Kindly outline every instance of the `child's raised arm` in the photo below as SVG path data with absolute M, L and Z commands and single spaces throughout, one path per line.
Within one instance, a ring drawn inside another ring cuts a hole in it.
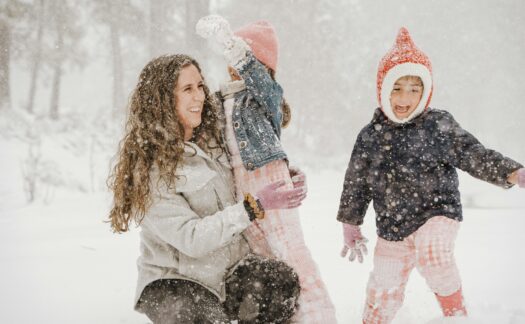
M 280 136 L 280 128 L 282 117 L 281 107 L 283 99 L 283 91 L 281 86 L 273 79 L 268 70 L 268 68 L 256 59 L 249 45 L 241 38 L 233 34 L 228 23 L 223 17 L 215 15 L 211 15 L 202 18 L 198 21 L 196 28 L 197 33 L 204 38 L 211 38 L 220 44 L 224 49 L 224 54 L 230 66 L 236 69 L 244 81 L 247 90 L 267 113 L 270 117 L 278 136 Z
M 249 49 L 245 54 L 245 58 L 239 62 L 234 66 L 244 81 L 248 91 L 249 91 L 261 106 L 266 108 L 268 113 L 273 117 L 278 117 L 276 125 L 280 125 L 281 115 L 281 107 L 283 95 L 283 91 L 281 86 L 276 81 L 272 79 L 268 70 L 263 64 L 258 61 Z

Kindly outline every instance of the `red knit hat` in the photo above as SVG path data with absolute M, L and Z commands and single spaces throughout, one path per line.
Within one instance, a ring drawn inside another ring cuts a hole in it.
M 428 108 L 433 91 L 432 68 L 429 58 L 419 49 L 415 45 L 407 29 L 402 27 L 399 31 L 394 45 L 386 55 L 382 59 L 379 64 L 377 76 L 377 90 L 379 103 L 384 114 L 391 120 L 398 123 L 404 123 L 415 117 Z M 423 83 L 424 90 L 420 101 L 416 109 L 408 118 L 401 120 L 396 117 L 390 104 L 390 95 L 396 81 L 400 78 L 407 75 L 420 77 Z
M 261 62 L 274 71 L 276 70 L 278 59 L 278 42 L 275 30 L 271 24 L 264 20 L 260 20 L 237 29 L 234 33 L 235 35 L 240 37 L 247 42 L 247 43 L 251 48 L 256 58 Z

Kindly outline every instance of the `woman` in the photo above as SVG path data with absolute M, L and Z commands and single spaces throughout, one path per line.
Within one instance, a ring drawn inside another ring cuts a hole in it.
M 232 320 L 255 323 L 286 322 L 295 312 L 300 288 L 296 273 L 284 263 L 253 255 L 241 233 L 257 218 L 264 218 L 264 210 L 298 207 L 306 195 L 304 189 L 278 190 L 284 183 L 273 183 L 261 189 L 254 197 L 247 194 L 240 203 L 236 200 L 230 167 L 221 143 L 221 125 L 217 105 L 212 101 L 197 62 L 185 54 L 158 57 L 144 67 L 132 96 L 126 134 L 121 144 L 118 161 L 112 174 L 111 187 L 114 193 L 114 205 L 109 217 L 114 232 L 126 232 L 132 220 L 141 226 L 141 254 L 137 262 L 139 271 L 135 309 L 144 313 L 155 323 L 226 323 Z

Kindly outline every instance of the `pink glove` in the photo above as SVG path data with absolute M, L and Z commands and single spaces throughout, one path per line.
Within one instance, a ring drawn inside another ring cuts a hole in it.
M 348 251 L 350 248 L 351 252 L 349 258 L 350 261 L 354 261 L 357 256 L 359 262 L 362 263 L 363 261 L 363 256 L 368 253 L 366 246 L 366 244 L 368 241 L 361 233 L 360 226 L 343 223 L 344 246 L 341 252 L 341 257 L 346 257 Z
M 518 184 L 520 188 L 525 188 L 525 168 L 522 168 L 517 171 L 517 184 Z
M 302 200 L 306 197 L 306 191 L 301 188 L 295 188 L 287 190 L 277 190 L 282 187 L 287 183 L 284 181 L 279 181 L 273 183 L 266 186 L 256 193 L 256 198 L 258 198 L 260 203 L 265 210 L 282 209 L 288 209 L 295 208 L 301 205 Z
M 306 175 L 298 168 L 290 165 L 289 170 L 290 176 L 294 186 L 294 188 L 303 188 L 307 192 Z

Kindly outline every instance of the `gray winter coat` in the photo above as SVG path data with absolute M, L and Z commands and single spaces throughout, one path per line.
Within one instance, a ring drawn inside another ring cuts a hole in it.
M 435 109 L 430 109 L 406 124 L 396 124 L 388 120 L 380 109 L 376 109 L 373 119 L 358 135 L 346 173 L 337 219 L 342 222 L 361 226 L 369 203 L 373 200 L 378 235 L 386 240 L 401 241 L 415 231 L 433 216 L 442 215 L 458 221 L 462 221 L 462 212 L 456 167 L 475 177 L 504 188 L 512 187 L 507 181 L 508 175 L 523 166 L 497 152 L 486 148 L 472 135 L 460 127 L 449 112 Z
M 234 184 L 226 155 L 211 157 L 192 143 L 187 143 L 182 166 L 176 170 L 181 177 L 176 181 L 174 189 L 168 189 L 158 178 L 158 171 L 153 170 L 151 177 L 151 193 L 153 197 L 153 203 L 147 212 L 140 226 L 141 230 L 140 256 L 137 261 L 138 271 L 138 280 L 135 303 L 137 302 L 144 288 L 150 283 L 158 279 L 185 279 L 201 284 L 224 301 L 225 297 L 225 279 L 241 259 L 249 253 L 249 247 L 241 233 L 249 226 L 250 221 L 242 202 L 237 203 L 234 192 Z M 140 310 L 140 305 L 135 306 Z

